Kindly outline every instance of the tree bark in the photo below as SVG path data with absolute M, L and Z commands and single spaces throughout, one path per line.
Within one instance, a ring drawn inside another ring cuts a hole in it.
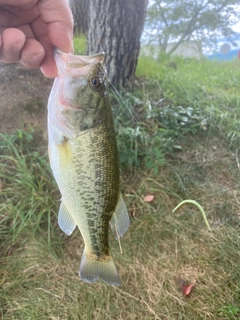
M 74 33 L 77 34 L 82 34 L 87 35 L 88 30 L 89 10 L 89 1 L 87 0 L 69 0 L 69 4 L 73 14 L 74 22 Z
M 147 0 L 89 0 L 90 8 L 88 35 L 88 54 L 92 54 L 103 51 L 106 53 L 105 61 L 108 71 L 108 75 L 113 85 L 125 87 L 133 80 L 135 73 L 140 47 L 140 39 L 143 29 L 147 4 Z

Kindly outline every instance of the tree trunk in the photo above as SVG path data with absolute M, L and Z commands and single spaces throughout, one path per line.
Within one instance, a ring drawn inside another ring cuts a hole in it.
M 133 80 L 135 73 L 140 47 L 140 39 L 143 29 L 146 11 L 147 0 L 89 0 L 90 8 L 88 38 L 88 54 L 92 54 L 103 51 L 106 53 L 106 57 L 105 61 L 108 71 L 108 75 L 112 83 L 117 86 L 125 87 Z
M 89 10 L 89 1 L 87 0 L 69 0 L 69 4 L 73 14 L 74 22 L 74 33 L 77 34 L 82 34 L 87 35 L 88 30 Z

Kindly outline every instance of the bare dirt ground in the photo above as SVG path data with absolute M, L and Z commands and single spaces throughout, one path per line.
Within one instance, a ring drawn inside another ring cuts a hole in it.
M 47 100 L 53 83 L 53 79 L 48 79 L 44 77 L 40 70 L 30 70 L 19 64 L 13 64 L 5 65 L 0 62 L 0 132 L 12 134 L 18 129 L 23 129 L 27 127 L 32 127 L 39 141 L 46 142 L 47 138 Z

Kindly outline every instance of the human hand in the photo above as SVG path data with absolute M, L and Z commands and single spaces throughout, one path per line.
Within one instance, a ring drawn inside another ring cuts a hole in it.
M 57 47 L 67 53 L 72 51 L 73 21 L 71 12 L 67 0 L 0 0 L 0 61 L 6 63 L 12 63 L 20 61 L 24 65 L 29 68 L 40 68 L 45 76 L 51 78 L 57 76 L 57 69 L 53 55 L 53 46 Z

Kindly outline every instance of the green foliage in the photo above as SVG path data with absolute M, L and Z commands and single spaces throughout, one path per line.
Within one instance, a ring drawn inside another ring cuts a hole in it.
M 76 35 L 73 40 L 74 49 L 74 53 L 77 55 L 85 55 L 86 53 L 87 44 L 87 40 L 85 35 Z
M 211 134 L 220 136 L 229 141 L 232 147 L 236 148 L 240 141 L 240 95 L 238 91 L 238 84 L 240 80 L 240 73 L 236 67 L 237 61 L 229 63 L 221 63 L 205 60 L 191 59 L 187 60 L 177 57 L 173 59 L 162 53 L 157 61 L 144 56 L 140 56 L 137 72 L 140 81 L 131 92 L 122 92 L 120 97 L 115 91 L 112 95 L 113 112 L 119 151 L 120 163 L 124 166 L 147 169 L 153 169 L 156 174 L 161 166 L 165 163 L 166 155 L 182 149 L 182 143 L 187 137 L 197 135 L 207 136 Z
M 214 0 L 207 1 L 207 0 L 198 1 L 190 0 L 185 1 L 156 0 L 149 2 L 149 4 L 145 28 L 145 33 L 146 39 L 149 39 L 155 43 L 158 43 L 161 51 L 172 53 L 176 50 L 183 41 L 196 40 L 203 42 L 213 43 L 216 38 L 220 35 L 230 39 L 238 34 L 231 28 L 239 22 L 240 13 L 235 6 L 239 4 L 239 0 L 232 0 L 227 2 L 223 0 L 218 1 Z M 171 48 L 167 50 L 167 45 L 174 42 L 174 44 Z
M 240 313 L 240 308 L 232 305 L 230 304 L 228 305 L 223 307 L 219 309 L 219 315 L 222 316 L 228 317 L 228 319 L 236 320 L 239 319 Z
M 140 57 L 137 71 L 137 76 L 155 80 L 149 80 L 147 90 L 154 88 L 158 94 L 152 91 L 151 98 L 148 92 L 148 94 L 154 118 L 159 121 L 164 128 L 172 131 L 172 138 L 183 136 L 189 133 L 196 134 L 200 132 L 207 134 L 213 132 L 223 137 L 231 143 L 232 147 L 236 148 L 239 143 L 240 121 L 240 96 L 238 86 L 240 79 L 239 65 L 238 61 L 226 62 L 217 62 L 204 59 L 200 60 L 194 59 L 185 59 L 178 57 L 171 58 L 166 55 L 160 55 L 157 61 L 143 56 Z
M 171 137 L 164 138 L 165 130 L 158 128 L 157 124 L 154 124 L 151 118 L 147 118 L 147 103 L 141 91 L 136 91 L 133 93 L 125 93 L 121 99 L 116 93 L 112 96 L 113 111 L 113 115 L 115 122 L 115 126 L 117 137 L 119 156 L 120 164 L 127 167 L 138 168 L 141 166 L 147 169 L 152 168 L 157 173 L 159 166 L 163 165 L 166 151 L 172 148 Z
M 27 130 L 17 130 L 14 135 L 1 135 L 0 142 L 0 178 L 2 190 L 0 194 L 0 239 L 7 235 L 12 237 L 12 241 L 15 242 L 19 235 L 25 232 L 30 228 L 32 233 L 40 229 L 45 225 L 48 231 L 48 238 L 50 239 L 51 226 L 49 222 L 53 214 L 56 215 L 56 205 L 55 196 L 56 190 L 46 157 L 33 150 L 30 143 L 34 137 L 32 135 L 33 131 L 31 128 Z

